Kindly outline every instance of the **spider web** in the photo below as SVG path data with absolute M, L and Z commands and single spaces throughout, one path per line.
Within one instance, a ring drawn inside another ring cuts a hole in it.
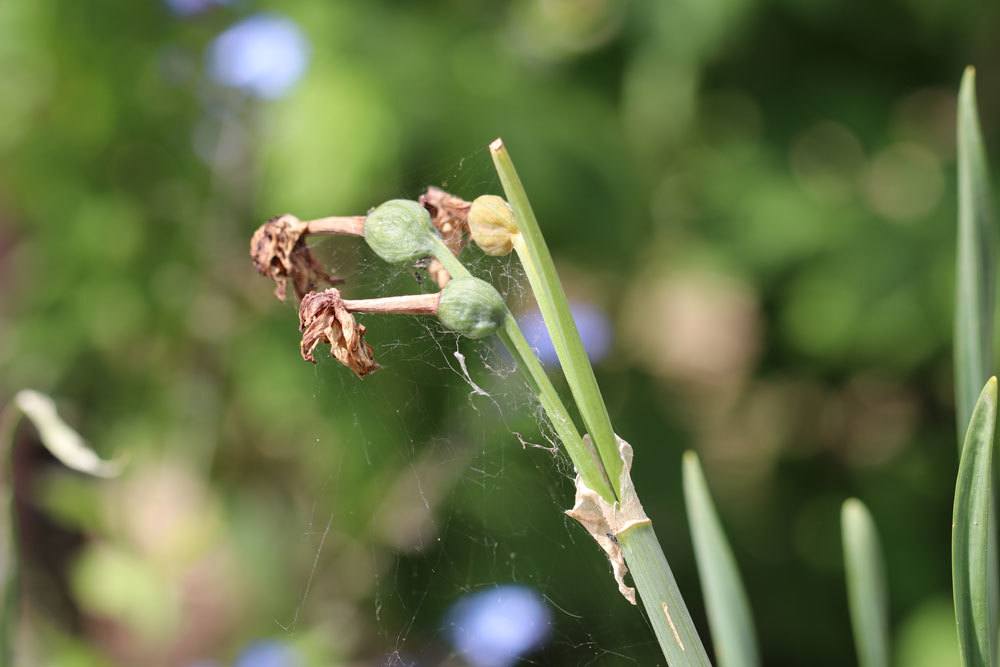
M 329 612 L 328 603 L 342 593 L 332 581 L 344 578 L 331 570 L 352 569 L 357 575 L 356 608 L 344 650 L 368 664 L 400 666 L 476 664 L 463 661 L 448 639 L 448 609 L 465 596 L 511 583 L 534 590 L 549 615 L 547 640 L 515 664 L 564 665 L 663 664 L 647 623 L 618 593 L 605 557 L 582 529 L 562 513 L 572 505 L 574 471 L 544 413 L 498 340 L 469 341 L 443 329 L 434 317 L 359 315 L 383 370 L 362 381 L 329 359 L 316 366 L 313 397 L 318 411 L 335 410 L 340 436 L 333 442 L 318 436 L 311 446 L 332 451 L 328 472 L 304 492 L 313 499 L 302 530 L 303 576 L 300 599 L 290 619 L 275 619 L 280 628 L 291 636 Z M 314 244 L 314 251 L 348 280 L 341 289 L 349 299 L 436 291 L 436 286 L 421 267 L 390 267 L 369 252 L 360 239 L 324 238 Z M 468 200 L 485 193 L 502 193 L 486 149 L 414 171 L 412 191 L 385 195 L 415 197 L 426 185 L 437 185 Z M 471 245 L 461 257 L 473 274 L 494 284 L 515 313 L 531 307 L 530 290 L 515 257 L 489 258 Z M 366 479 L 367 496 L 353 507 L 329 508 L 330 490 Z

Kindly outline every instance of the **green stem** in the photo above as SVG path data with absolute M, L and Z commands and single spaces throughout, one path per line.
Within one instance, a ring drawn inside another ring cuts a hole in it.
M 615 436 L 606 407 L 552 259 L 524 188 L 502 141 L 498 138 L 489 147 L 502 185 L 516 218 L 519 232 L 513 239 L 513 244 L 527 277 L 554 346 L 568 384 L 586 427 L 597 448 L 616 495 L 620 494 L 620 480 L 622 465 Z
M 16 539 L 16 532 L 13 497 L 13 453 L 15 429 L 21 413 L 12 401 L 0 413 L 0 664 L 7 665 L 14 664 L 14 652 L 19 618 L 18 599 L 18 569 Z
M 515 359 L 537 397 L 553 427 L 586 485 L 594 490 L 607 502 L 612 503 L 616 499 L 613 490 L 597 451 L 581 437 L 566 408 L 512 314 L 508 313 L 503 328 L 497 334 Z
M 663 654 L 669 665 L 676 667 L 711 667 L 710 662 L 651 523 L 643 523 L 621 533 L 616 537 L 623 552 L 633 580 L 638 590 Z
M 433 257 L 440 262 L 452 277 L 473 277 L 465 266 L 451 251 L 440 238 L 435 235 L 433 237 Z
M 626 503 L 634 499 L 622 498 L 622 473 L 624 465 L 606 407 L 552 259 L 522 183 L 502 141 L 498 138 L 490 146 L 491 155 L 518 225 L 518 233 L 513 235 L 512 242 L 527 276 L 578 409 L 599 453 L 616 497 Z M 667 561 L 650 523 L 643 523 L 616 535 L 664 656 L 671 667 L 704 667 L 710 665 L 707 655 Z
M 519 368 L 542 407 L 577 471 L 587 485 L 601 495 L 607 502 L 614 502 L 615 496 L 603 465 L 596 451 L 583 440 L 571 416 L 512 314 L 508 311 L 498 335 L 516 362 Z M 465 277 L 472 275 L 439 238 L 435 238 L 435 258 L 439 260 L 452 277 Z

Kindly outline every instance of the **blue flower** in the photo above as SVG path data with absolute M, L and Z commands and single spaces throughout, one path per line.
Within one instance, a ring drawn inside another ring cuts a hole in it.
M 506 585 L 464 596 L 448 612 L 446 623 L 449 638 L 455 649 L 474 667 L 508 667 L 516 662 L 520 656 L 540 646 L 547 638 L 551 629 L 551 618 L 549 610 L 537 592 L 528 587 L 516 585 Z
M 233 0 L 165 0 L 166 5 L 174 13 L 181 16 L 192 16 L 203 12 L 218 6 L 229 4 Z
M 592 362 L 600 361 L 607 355 L 611 342 L 611 327 L 605 314 L 595 306 L 585 303 L 572 303 L 571 308 L 572 316 L 581 336 L 586 353 Z M 540 360 L 543 364 L 551 366 L 558 365 L 559 361 L 541 314 L 537 311 L 532 311 L 517 318 L 528 342 L 537 352 Z
M 234 667 L 300 667 L 301 663 L 297 654 L 291 646 L 278 641 L 261 641 L 252 644 L 243 651 L 236 660 Z
M 208 70 L 211 77 L 219 84 L 238 89 L 263 99 L 276 99 L 288 92 L 300 79 L 307 68 L 310 50 L 308 42 L 295 22 L 290 19 L 273 14 L 260 13 L 238 22 L 221 33 L 211 44 L 208 55 Z

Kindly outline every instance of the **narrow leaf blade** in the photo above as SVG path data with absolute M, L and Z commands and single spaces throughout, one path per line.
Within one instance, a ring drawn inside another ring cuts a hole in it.
M 717 659 L 720 667 L 757 667 L 760 663 L 759 650 L 751 610 L 735 559 L 724 533 L 711 497 L 697 455 L 690 451 L 684 454 L 683 471 L 683 482 L 688 520 L 694 545 L 698 570 L 706 606 Z
M 958 213 L 954 363 L 958 434 L 960 445 L 964 428 L 969 422 L 976 399 L 984 383 L 992 371 L 992 338 L 995 301 L 994 284 L 996 257 L 988 170 L 978 116 L 975 89 L 975 70 L 969 67 L 964 74 L 959 94 L 957 126 L 958 178 Z
M 996 650 L 997 589 L 995 537 L 991 535 L 995 522 L 991 519 L 994 437 L 997 412 L 997 381 L 994 376 L 986 384 L 974 408 L 963 448 L 956 485 L 953 519 L 952 548 L 952 568 L 954 603 L 961 650 L 966 667 L 992 667 Z
M 846 500 L 842 508 L 841 521 L 849 606 L 858 659 L 860 667 L 888 667 L 890 663 L 890 650 L 887 585 L 879 539 L 873 519 L 864 504 L 859 499 Z

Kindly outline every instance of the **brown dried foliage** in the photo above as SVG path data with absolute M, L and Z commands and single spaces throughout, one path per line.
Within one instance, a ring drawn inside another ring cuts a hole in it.
M 468 215 L 471 203 L 449 193 L 432 185 L 419 198 L 419 202 L 431 214 L 432 222 L 445 244 L 453 254 L 458 255 L 468 242 L 469 234 Z M 450 277 L 440 262 L 434 258 L 428 265 L 427 271 L 441 288 L 447 283 Z
M 299 312 L 300 329 L 302 335 L 300 350 L 303 359 L 316 364 L 313 353 L 317 346 L 324 342 L 330 345 L 332 355 L 342 364 L 349 368 L 359 377 L 363 377 L 379 368 L 373 356 L 373 349 L 364 339 L 366 328 L 355 321 L 353 314 L 348 310 L 341 298 L 339 290 L 331 288 L 321 292 L 311 292 L 301 300 Z
M 469 230 L 467 218 L 471 203 L 449 193 L 439 188 L 431 186 L 420 196 L 418 201 L 430 214 L 434 225 L 440 234 L 445 244 L 453 253 L 458 254 L 464 247 L 467 241 Z
M 305 241 L 307 234 L 307 223 L 301 221 L 291 214 L 285 214 L 271 219 L 257 229 L 251 239 L 250 254 L 256 270 L 261 274 L 269 277 L 275 281 L 275 296 L 280 300 L 285 301 L 287 284 L 290 279 L 298 299 L 302 298 L 322 282 L 333 285 L 343 282 L 340 278 L 330 275 L 314 257 Z

